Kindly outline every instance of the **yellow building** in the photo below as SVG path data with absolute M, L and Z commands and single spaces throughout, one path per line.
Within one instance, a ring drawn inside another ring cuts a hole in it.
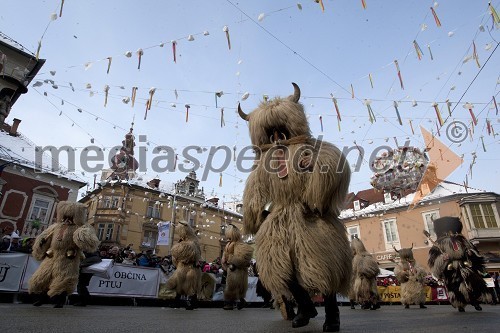
M 124 248 L 132 243 L 131 247 L 136 253 L 152 249 L 159 256 L 164 256 L 170 253 L 170 248 L 178 239 L 174 228 L 170 228 L 169 245 L 157 245 L 158 235 L 158 223 L 163 222 L 175 222 L 184 221 L 189 223 L 198 233 L 201 245 L 202 259 L 210 262 L 222 255 L 224 247 L 227 242 L 224 237 L 226 227 L 230 222 L 242 229 L 242 215 L 238 212 L 229 209 L 215 197 L 207 198 L 204 193 L 203 188 L 199 189 L 199 182 L 194 171 L 190 172 L 185 178 L 170 186 L 162 184 L 160 178 L 148 179 L 136 174 L 138 163 L 134 156 L 134 138 L 132 130 L 126 135 L 120 150 L 113 158 L 111 168 L 102 171 L 101 180 L 95 189 L 88 192 L 80 201 L 88 206 L 89 223 L 93 225 L 103 246 L 118 246 Z
M 444 216 L 459 216 L 463 224 L 463 235 L 469 239 L 487 259 L 487 269 L 491 272 L 500 271 L 500 239 L 499 194 L 481 191 L 444 181 L 431 193 L 413 209 L 408 209 L 414 197 L 413 193 L 395 200 L 391 196 L 371 189 L 351 194 L 349 208 L 341 212 L 341 217 L 351 238 L 356 234 L 364 243 L 367 249 L 376 259 L 379 263 L 381 268 L 394 269 L 397 252 L 393 249 L 407 248 L 413 246 L 413 250 L 416 261 L 422 266 L 427 267 L 428 252 L 433 243 L 423 234 L 424 229 L 431 233 L 431 238 L 435 241 L 432 220 Z
M 199 234 L 203 260 L 211 261 L 220 256 L 226 243 L 224 236 L 226 226 L 231 222 L 242 229 L 242 215 L 219 205 L 217 197 L 206 200 L 204 196 L 190 194 L 179 190 L 180 186 L 176 186 L 178 193 L 174 191 L 167 191 L 159 186 L 159 178 L 146 183 L 136 179 L 128 182 L 120 181 L 110 181 L 90 192 L 79 201 L 89 206 L 89 221 L 95 228 L 102 245 L 125 247 L 132 243 L 132 249 L 137 252 L 153 249 L 157 255 L 164 256 L 170 253 L 170 246 L 157 246 L 158 232 L 158 223 L 172 221 L 187 221 Z M 170 244 L 177 241 L 174 227 L 170 234 Z M 186 179 L 193 176 L 192 172 Z

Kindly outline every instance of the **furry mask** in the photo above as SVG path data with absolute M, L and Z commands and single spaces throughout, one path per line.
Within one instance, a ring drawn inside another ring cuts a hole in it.
M 433 221 L 434 227 L 435 232 L 438 238 L 444 237 L 448 234 L 460 234 L 463 227 L 461 222 L 459 218 L 447 216 L 448 217 L 442 217 Z
M 354 255 L 364 253 L 368 252 L 367 251 L 364 245 L 361 240 L 360 240 L 356 237 L 352 239 L 351 243 L 351 247 L 353 254 Z
M 83 204 L 75 202 L 62 201 L 57 204 L 57 222 L 60 223 L 68 222 L 73 223 L 79 226 L 83 226 L 87 220 L 87 207 Z
M 227 239 L 230 241 L 235 242 L 240 241 L 242 238 L 240 230 L 234 225 L 233 224 L 229 224 L 229 228 L 227 229 L 225 234 Z
M 294 94 L 286 98 L 277 97 L 268 101 L 264 101 L 253 111 L 248 115 L 244 113 L 238 104 L 238 112 L 241 118 L 249 122 L 249 129 L 252 144 L 258 146 L 272 143 L 278 140 L 285 140 L 299 136 L 311 136 L 310 130 L 303 106 L 299 101 L 300 97 L 300 88 L 294 83 L 292 83 L 294 87 Z
M 177 232 L 179 237 L 179 241 L 186 241 L 191 240 L 189 241 L 197 240 L 197 237 L 194 229 L 185 222 L 180 222 L 174 227 L 178 228 Z
M 403 248 L 399 250 L 398 250 L 394 247 L 393 247 L 395 251 L 399 254 L 401 261 L 414 261 L 413 252 L 412 253 L 413 243 L 411 248 Z

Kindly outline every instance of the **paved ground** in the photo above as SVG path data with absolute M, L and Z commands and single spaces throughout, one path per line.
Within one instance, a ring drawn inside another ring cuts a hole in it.
M 318 307 L 319 316 L 311 320 L 308 326 L 297 329 L 291 329 L 291 323 L 282 319 L 280 313 L 276 310 L 256 308 L 247 308 L 242 310 L 225 311 L 218 308 L 202 308 L 191 311 L 161 307 L 144 307 L 95 305 L 82 308 L 66 306 L 62 309 L 55 309 L 50 305 L 45 305 L 39 308 L 26 304 L 0 303 L 0 332 L 82 332 L 89 333 L 122 332 L 126 333 L 161 332 L 215 332 L 219 333 L 228 332 L 321 332 L 324 319 L 324 309 Z M 500 325 L 500 306 L 484 305 L 481 313 L 468 306 L 465 313 L 459 313 L 449 305 L 429 305 L 427 309 L 420 309 L 416 307 L 406 310 L 400 305 L 384 306 L 379 310 L 375 311 L 357 309 L 352 311 L 348 306 L 341 307 L 341 332 L 398 332 L 436 332 L 440 333 L 453 332 L 498 332 Z

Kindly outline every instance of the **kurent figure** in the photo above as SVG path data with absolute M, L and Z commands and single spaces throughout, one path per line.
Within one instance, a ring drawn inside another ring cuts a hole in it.
M 55 308 L 62 308 L 66 301 L 66 296 L 74 291 L 77 284 L 81 259 L 84 258 L 82 251 L 93 252 L 98 249 L 99 241 L 92 226 L 86 223 L 87 219 L 86 206 L 79 203 L 63 201 L 57 205 L 57 221 L 46 229 L 37 237 L 33 246 L 32 256 L 42 262 L 29 281 L 29 294 L 36 294 L 36 300 L 33 305 L 39 306 L 46 302 L 48 297 L 54 298 Z
M 425 285 L 425 281 L 426 271 L 415 261 L 412 250 L 413 244 L 411 248 L 404 248 L 397 250 L 394 246 L 394 250 L 400 255 L 400 261 L 395 268 L 394 272 L 398 280 L 401 284 L 401 302 L 407 310 L 411 304 L 419 304 L 420 308 L 426 308 L 425 303 L 426 298 Z
M 248 122 L 251 141 L 256 152 L 254 168 L 248 178 L 243 196 L 244 220 L 244 233 L 255 234 L 256 254 L 260 280 L 273 295 L 282 295 L 288 299 L 293 296 L 298 305 L 298 312 L 292 321 L 292 328 L 306 326 L 317 313 L 310 294 L 319 293 L 324 295 L 326 319 L 323 326 L 323 331 L 338 331 L 340 326 L 339 312 L 336 300 L 336 293 L 348 294 L 352 264 L 352 257 L 345 229 L 338 217 L 346 199 L 350 178 L 350 170 L 345 157 L 340 150 L 331 144 L 312 137 L 303 106 L 299 101 L 301 89 L 293 82 L 294 94 L 285 99 L 279 97 L 261 102 L 257 109 L 247 116 L 238 105 L 238 115 Z
M 376 278 L 379 273 L 379 267 L 377 262 L 367 250 L 361 240 L 356 237 L 351 240 L 351 248 L 354 256 L 353 259 L 352 286 L 351 285 L 352 291 L 350 294 L 350 299 L 360 303 L 362 309 L 368 309 L 375 310 L 380 308 L 378 302 L 379 298 L 376 281 Z M 352 302 L 350 308 L 354 308 Z
M 167 282 L 167 289 L 175 290 L 176 294 L 175 303 L 179 304 L 182 296 L 187 296 L 185 310 L 192 310 L 197 307 L 197 293 L 200 289 L 201 281 L 201 269 L 198 265 L 201 257 L 201 251 L 198 238 L 193 229 L 185 222 L 181 222 L 175 227 L 178 228 L 179 242 L 173 246 L 171 250 L 173 262 L 176 267 L 175 271 Z
M 248 288 L 248 267 L 250 266 L 253 253 L 253 248 L 249 245 L 243 242 L 241 234 L 238 228 L 234 224 L 229 224 L 225 234 L 228 241 L 225 247 L 222 259 L 222 268 L 227 272 L 226 285 L 224 292 L 224 310 L 233 310 L 235 304 L 237 301 L 237 309 L 240 310 L 246 306 L 245 296 Z
M 443 281 L 447 289 L 449 301 L 454 308 L 458 308 L 459 312 L 464 312 L 467 304 L 473 305 L 477 311 L 481 311 L 480 301 L 486 303 L 491 302 L 491 296 L 482 275 L 485 270 L 483 257 L 478 252 L 475 246 L 464 237 L 461 233 L 463 227 L 459 218 L 455 217 L 443 217 L 433 221 L 435 231 L 437 238 L 429 252 L 429 257 L 428 264 L 434 276 Z

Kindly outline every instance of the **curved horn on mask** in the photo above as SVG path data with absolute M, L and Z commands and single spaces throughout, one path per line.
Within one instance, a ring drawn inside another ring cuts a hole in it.
M 411 250 L 412 250 L 414 245 L 413 242 L 410 249 Z
M 297 104 L 300 98 L 300 94 L 301 94 L 299 86 L 296 83 L 292 82 L 292 84 L 294 88 L 294 93 L 291 97 L 291 100 Z
M 398 254 L 399 252 L 395 247 L 393 244 L 393 248 Z
M 238 103 L 238 113 L 241 118 L 246 121 L 248 121 L 249 116 L 245 113 L 243 112 L 241 108 L 240 103 Z

